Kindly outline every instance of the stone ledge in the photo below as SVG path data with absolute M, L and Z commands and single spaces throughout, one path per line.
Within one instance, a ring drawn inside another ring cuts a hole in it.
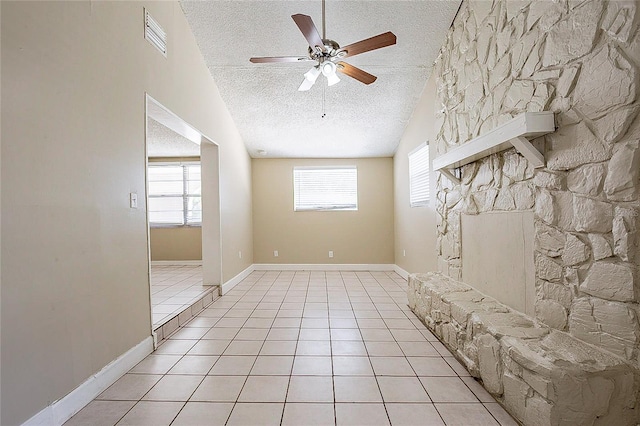
M 439 273 L 409 275 L 408 299 L 410 308 L 466 367 L 473 376 L 479 378 L 485 387 L 509 412 L 512 416 L 525 425 L 637 425 L 640 421 L 640 372 L 622 359 L 564 333 L 539 324 L 529 317 L 513 310 L 461 283 Z

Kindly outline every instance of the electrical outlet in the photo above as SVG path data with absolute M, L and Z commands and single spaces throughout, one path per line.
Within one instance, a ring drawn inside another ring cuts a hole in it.
M 329 258 L 333 258 L 334 253 L 332 252 L 334 251 L 329 251 L 328 254 Z
M 242 251 L 239 251 L 238 254 L 239 258 L 242 259 Z
M 279 255 L 278 250 L 274 250 L 273 255 L 275 256 L 273 257 L 278 257 Z

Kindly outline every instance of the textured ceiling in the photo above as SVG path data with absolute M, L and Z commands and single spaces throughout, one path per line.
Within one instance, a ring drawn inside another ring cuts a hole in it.
M 200 49 L 252 157 L 346 158 L 351 157 L 377 157 L 393 155 L 432 68 L 447 31 L 460 4 L 460 0 L 424 1 L 346 1 L 326 0 L 326 38 L 335 40 L 342 46 L 391 30 L 397 37 L 397 45 L 347 58 L 348 62 L 378 77 L 377 81 L 368 86 L 339 73 L 342 82 L 328 88 L 322 75 L 309 92 L 297 92 L 304 74 L 314 63 L 250 64 L 249 58 L 255 56 L 306 56 L 308 44 L 290 16 L 299 13 L 310 15 L 321 34 L 322 30 L 321 1 L 189 1 L 182 0 L 181 4 Z
M 200 149 L 199 145 L 184 137 L 154 120 L 148 117 L 147 126 L 147 153 L 148 157 L 177 157 L 200 156 Z

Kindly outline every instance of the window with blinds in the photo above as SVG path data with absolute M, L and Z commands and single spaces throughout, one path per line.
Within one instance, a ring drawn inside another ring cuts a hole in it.
M 409 168 L 410 200 L 410 206 L 413 207 L 427 206 L 429 203 L 430 191 L 429 148 L 428 143 L 423 143 L 415 149 L 409 155 Z
M 202 217 L 201 192 L 201 171 L 199 163 L 150 163 L 148 167 L 148 177 L 149 189 L 148 193 L 149 221 L 151 226 L 178 226 L 201 225 Z
M 350 211 L 358 210 L 357 177 L 357 169 L 354 165 L 346 167 L 294 167 L 294 211 Z

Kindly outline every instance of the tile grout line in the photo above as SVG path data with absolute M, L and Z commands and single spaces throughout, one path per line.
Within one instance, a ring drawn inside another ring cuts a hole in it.
M 235 408 L 239 402 L 239 399 L 241 394 L 245 387 L 250 375 L 251 370 L 254 368 L 255 364 L 257 361 L 257 354 L 255 359 L 253 363 L 246 376 L 242 386 L 236 397 L 231 410 L 230 411 L 226 421 L 225 420 L 225 425 L 228 424 L 229 420 L 230 420 L 232 415 Z M 245 293 L 245 294 L 253 288 L 259 280 L 251 286 Z M 240 328 L 234 337 L 237 336 L 242 329 L 242 325 Z M 239 299 L 232 307 L 238 303 L 242 299 Z M 261 301 L 264 297 L 264 296 L 260 299 Z M 247 317 L 247 319 L 243 324 L 249 319 Z M 255 305 L 258 306 L 259 302 Z M 225 352 L 228 347 L 228 345 L 226 349 L 225 347 Z M 255 309 L 251 312 L 255 311 Z M 230 340 L 233 341 L 234 339 Z M 231 343 L 230 341 L 229 346 Z M 260 349 L 258 352 L 259 353 Z M 224 350 L 223 353 L 224 355 Z
M 286 388 L 284 399 L 282 412 L 280 418 L 280 425 L 282 425 L 284 418 L 286 407 L 289 391 L 291 385 L 291 381 L 293 378 L 293 371 L 295 364 L 295 356 L 297 349 L 299 339 L 296 339 L 296 341 L 293 358 L 290 371 L 289 378 L 287 385 L 287 390 Z M 291 283 L 294 282 L 292 278 L 287 288 L 287 293 L 291 287 Z M 308 293 L 308 282 L 307 285 L 307 291 L 305 295 L 305 301 Z M 284 297 L 282 304 L 286 298 L 286 293 Z M 301 326 L 302 324 L 302 318 L 301 320 Z M 282 273 L 280 272 L 278 276 Z M 303 314 L 304 316 L 304 309 Z M 299 333 L 298 336 L 299 338 Z

